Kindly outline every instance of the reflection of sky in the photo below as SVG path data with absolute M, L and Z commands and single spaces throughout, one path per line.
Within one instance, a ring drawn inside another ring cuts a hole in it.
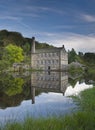
M 15 121 L 13 120 L 22 120 L 27 116 L 36 117 L 34 118 L 39 117 L 46 117 L 54 115 L 63 115 L 67 113 L 71 112 L 72 108 L 76 107 L 75 106 L 73 103 L 72 99 L 70 98 L 64 97 L 62 94 L 58 93 L 42 93 L 42 94 L 36 97 L 35 96 L 35 101 L 36 103 L 34 104 L 33 105 L 31 100 L 23 101 L 20 106 L 14 107 L 10 107 L 6 109 L 2 110 L 0 110 L 0 123 L 2 120 L 2 122 L 4 121 L 11 120 Z
M 86 85 L 85 83 L 79 84 L 79 83 L 78 81 L 74 88 L 71 86 L 69 86 L 66 90 L 64 95 L 67 96 L 77 95 L 82 91 L 86 89 L 92 88 L 94 86 L 92 85 Z
M 77 82 L 77 83 L 73 89 L 70 85 L 67 89 L 65 93 L 65 96 L 62 95 L 64 94 L 59 93 L 55 93 L 51 92 L 47 93 L 43 93 L 40 95 L 35 97 L 35 104 L 32 104 L 32 100 L 24 100 L 19 106 L 13 107 L 9 107 L 5 109 L 0 109 L 0 122 L 5 122 L 10 120 L 15 121 L 15 120 L 22 121 L 25 117 L 29 116 L 34 118 L 35 116 L 35 118 L 40 117 L 46 117 L 54 115 L 64 115 L 69 113 L 73 111 L 74 110 L 76 110 L 73 108 L 76 108 L 75 104 L 73 102 L 72 98 L 66 96 L 75 95 L 77 95 L 79 92 L 84 90 L 85 89 L 91 88 L 94 86 L 90 85 L 86 85 L 85 83 L 79 84 L 79 82 Z

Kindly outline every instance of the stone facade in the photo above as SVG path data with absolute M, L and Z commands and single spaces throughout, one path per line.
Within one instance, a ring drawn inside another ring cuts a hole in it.
M 56 72 L 52 71 L 54 72 L 46 71 L 38 72 L 40 71 L 33 73 L 31 75 L 31 91 L 32 103 L 35 103 L 35 90 L 41 89 L 39 90 L 42 92 L 46 92 L 44 91 L 49 92 L 63 93 L 63 96 L 65 92 L 68 86 L 69 86 L 68 81 L 68 74 L 65 72 Z
M 59 48 L 55 48 L 43 49 L 39 49 L 35 50 L 35 40 L 33 37 L 32 41 L 31 56 L 31 67 L 35 69 L 48 70 L 61 70 L 66 69 L 66 68 L 68 64 L 68 55 L 64 47 L 64 46 Z

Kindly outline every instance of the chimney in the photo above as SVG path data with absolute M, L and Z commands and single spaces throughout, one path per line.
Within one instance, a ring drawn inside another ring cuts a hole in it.
M 31 53 L 35 53 L 35 37 L 32 37 L 32 42 Z
M 32 100 L 32 104 L 35 104 L 35 88 L 31 86 L 31 90 Z
M 64 45 L 61 47 L 64 48 Z

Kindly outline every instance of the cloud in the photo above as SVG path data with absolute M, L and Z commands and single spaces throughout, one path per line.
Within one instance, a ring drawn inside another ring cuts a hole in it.
M 67 51 L 69 49 L 70 51 L 73 47 L 78 53 L 79 51 L 84 52 L 95 52 L 95 35 L 85 35 L 73 33 L 60 33 L 62 34 L 56 33 L 52 33 L 40 32 L 35 35 L 39 38 L 39 41 L 44 42 L 46 42 L 53 45 L 57 47 L 60 47 L 64 44 Z
M 30 25 L 29 27 L 26 23 L 22 22 L 22 18 L 20 17 L 12 16 L 12 14 L 7 14 L 9 15 L 0 16 L 1 21 L 2 20 L 6 20 L 6 22 L 8 20 L 15 21 L 16 25 L 20 25 L 26 28 L 30 29 Z M 7 23 L 8 23 L 9 22 L 7 22 Z
M 67 87 L 67 88 L 64 95 L 67 96 L 72 96 L 79 95 L 80 92 L 85 90 L 88 89 L 93 88 L 93 85 L 86 85 L 85 83 L 79 84 L 79 83 L 78 81 L 74 88 L 71 86 Z
M 28 5 L 22 4 L 21 6 L 21 2 L 19 5 L 9 6 L 8 6 L 5 4 L 4 8 L 1 9 L 0 19 L 4 19 L 15 20 L 22 18 L 20 19 L 26 19 L 24 18 L 29 17 L 30 18 L 31 17 L 40 19 L 38 18 L 43 17 L 45 16 L 43 14 L 47 13 L 47 12 L 59 15 L 59 14 L 62 15 L 65 13 L 64 11 L 59 9 L 47 7 L 45 6 L 38 6 L 32 5 L 26 4 Z
M 28 5 L 23 9 L 26 9 L 26 11 L 34 12 L 35 13 L 44 12 L 42 13 L 49 12 L 62 15 L 66 13 L 62 10 L 54 8 L 43 6 L 36 6 L 30 5 L 32 6 Z
M 5 15 L 1 16 L 0 15 L 0 19 L 4 20 L 2 19 L 7 20 L 22 20 L 20 19 L 22 18 L 13 16 L 9 15 L 11 16 Z
M 89 22 L 95 22 L 95 16 L 94 16 L 87 14 L 82 14 L 81 17 L 84 21 Z
M 95 52 L 95 35 L 94 37 L 92 36 L 88 36 L 76 34 L 71 35 L 73 34 L 69 35 L 66 36 L 68 37 L 62 37 L 64 38 L 57 39 L 54 41 L 53 42 L 57 45 L 55 46 L 59 46 L 60 43 L 60 45 L 64 44 L 66 47 L 66 48 L 71 50 L 73 48 L 78 52 L 79 51 L 86 52 L 90 51 L 91 52 Z
M 52 28 L 56 29 L 71 29 L 75 28 L 75 25 L 57 25 Z

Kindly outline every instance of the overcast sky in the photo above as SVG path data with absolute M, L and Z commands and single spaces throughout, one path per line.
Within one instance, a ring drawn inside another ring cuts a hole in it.
M 16 31 L 21 33 L 24 37 L 28 37 L 30 38 L 35 35 L 37 41 L 42 42 L 46 42 L 55 46 L 61 47 L 64 43 L 66 50 L 73 48 L 77 51 L 88 52 L 95 52 L 95 0 L 0 0 L 0 30 L 5 29 L 6 29 L 10 31 Z

